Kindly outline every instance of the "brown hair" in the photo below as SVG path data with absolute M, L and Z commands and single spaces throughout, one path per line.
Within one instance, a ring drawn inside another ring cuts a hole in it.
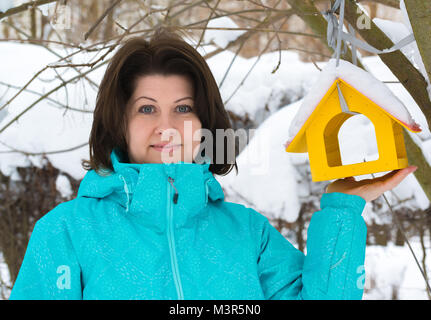
M 83 160 L 82 165 L 85 170 L 113 170 L 110 155 L 114 147 L 127 156 L 127 144 L 126 140 L 127 124 L 127 104 L 135 89 L 138 78 L 145 75 L 159 74 L 164 75 L 182 75 L 193 81 L 195 109 L 203 128 L 210 130 L 215 138 L 217 129 L 230 129 L 231 125 L 228 115 L 224 107 L 217 84 L 205 60 L 195 49 L 176 34 L 163 27 L 159 27 L 154 33 L 152 38 L 148 41 L 141 37 L 129 38 L 111 59 L 100 85 L 96 100 L 96 105 L 94 111 L 94 118 L 89 140 L 90 160 Z M 234 165 L 238 173 L 236 160 L 232 163 L 215 164 L 212 160 L 216 158 L 216 143 L 214 143 L 213 155 L 209 169 L 213 174 L 225 175 L 231 171 Z M 227 153 L 227 147 L 225 144 L 224 149 L 225 160 Z

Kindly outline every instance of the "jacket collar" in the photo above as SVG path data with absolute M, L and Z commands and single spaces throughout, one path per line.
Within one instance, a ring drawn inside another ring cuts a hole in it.
M 119 203 L 128 214 L 138 216 L 144 220 L 161 225 L 161 221 L 166 221 L 168 194 L 170 189 L 171 201 L 175 192 L 167 177 L 173 178 L 173 184 L 177 190 L 178 194 L 177 204 L 171 203 L 175 211 L 175 222 L 182 224 L 186 223 L 188 219 L 192 218 L 202 211 L 209 201 L 224 200 L 224 194 L 222 188 L 209 169 L 210 163 L 206 162 L 201 164 L 185 162 L 168 163 L 129 163 L 125 161 L 126 156 L 115 148 L 111 153 L 111 159 L 114 171 L 109 171 L 107 175 L 100 175 L 93 170 L 88 171 L 81 183 L 78 192 L 78 197 L 109 198 Z

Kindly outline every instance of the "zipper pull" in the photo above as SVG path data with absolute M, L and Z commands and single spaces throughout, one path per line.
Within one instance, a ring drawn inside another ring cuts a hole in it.
M 177 190 L 173 183 L 174 183 L 174 179 L 170 177 L 168 177 L 168 179 L 172 186 L 175 190 L 175 193 L 173 199 L 174 204 L 177 204 L 178 199 L 178 195 L 179 195 Z

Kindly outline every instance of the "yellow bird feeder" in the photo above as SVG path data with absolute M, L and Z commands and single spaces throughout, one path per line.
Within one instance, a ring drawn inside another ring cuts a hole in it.
M 297 132 L 286 144 L 286 152 L 299 153 L 308 153 L 312 177 L 312 181 L 322 181 L 393 170 L 408 167 L 408 162 L 402 130 L 403 127 L 412 132 L 416 133 L 421 131 L 420 127 L 415 122 L 408 124 L 395 117 L 385 109 L 378 105 L 343 79 L 341 75 L 336 77 L 329 89 Z M 339 130 L 345 121 L 356 114 L 361 114 L 367 117 L 374 125 L 379 156 L 377 160 L 346 165 L 342 165 L 338 136 Z

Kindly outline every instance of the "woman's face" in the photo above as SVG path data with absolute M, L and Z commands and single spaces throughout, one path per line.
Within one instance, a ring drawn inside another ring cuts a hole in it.
M 127 106 L 128 110 L 127 120 L 128 126 L 126 138 L 128 146 L 129 163 L 169 163 L 181 161 L 192 162 L 199 150 L 201 123 L 194 109 L 194 95 L 192 83 L 186 77 L 178 75 L 149 75 L 141 77 L 137 80 L 136 88 Z M 163 144 L 168 145 L 162 148 Z

